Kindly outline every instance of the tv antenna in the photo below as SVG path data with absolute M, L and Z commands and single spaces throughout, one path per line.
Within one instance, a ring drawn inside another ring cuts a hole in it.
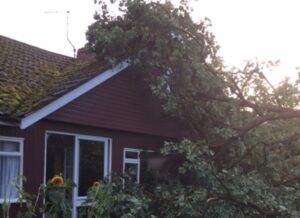
M 66 11 L 67 15 L 67 40 L 72 47 L 73 49 L 73 55 L 75 59 L 76 57 L 76 49 L 72 42 L 71 41 L 69 37 L 69 17 L 70 11 Z
M 69 17 L 70 11 L 66 11 L 67 16 L 66 31 L 66 37 L 68 42 L 71 46 L 73 49 L 73 57 L 76 58 L 76 49 L 74 45 L 71 41 L 69 37 Z M 57 14 L 60 12 L 58 11 L 45 11 L 46 14 Z

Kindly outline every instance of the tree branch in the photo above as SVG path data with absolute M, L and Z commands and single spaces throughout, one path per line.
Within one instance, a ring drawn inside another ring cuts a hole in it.
M 273 141 L 269 143 L 264 142 L 256 143 L 250 146 L 244 154 L 239 158 L 233 162 L 232 163 L 229 167 L 230 169 L 238 164 L 245 158 L 250 154 L 253 149 L 262 143 L 264 144 L 264 154 L 266 153 L 265 148 L 267 146 L 271 146 L 280 143 L 287 143 L 291 141 L 295 140 L 300 137 L 300 133 L 297 133 L 290 136 Z M 264 165 L 266 164 L 265 162 Z
M 227 146 L 233 143 L 237 140 L 242 137 L 251 130 L 264 123 L 268 121 L 280 120 L 281 119 L 300 118 L 300 111 L 292 111 L 288 112 L 275 114 L 268 114 L 262 117 L 260 117 L 254 120 L 246 125 L 235 135 L 231 137 L 224 141 L 213 144 L 210 145 L 211 148 L 215 150 L 218 149 L 214 157 L 216 161 L 219 157 L 222 157 L 227 148 Z
M 288 112 L 299 111 L 300 113 L 300 110 L 296 110 L 289 108 L 285 107 L 281 107 L 274 105 L 269 104 L 259 105 L 259 106 L 255 103 L 252 102 L 245 99 L 241 100 L 224 96 L 212 96 L 207 94 L 201 93 L 197 93 L 197 96 L 194 96 L 199 99 L 197 100 L 202 99 L 218 101 L 222 102 L 233 103 L 239 106 L 248 108 L 252 108 L 253 110 L 257 110 L 261 109 L 267 112 L 272 112 L 277 113 Z
M 300 175 L 296 176 L 289 176 L 284 178 L 279 181 L 274 181 L 273 184 L 275 187 L 282 185 L 284 185 L 292 182 L 296 182 L 300 181 Z
M 253 209 L 265 217 L 270 217 L 283 216 L 287 214 L 282 214 L 281 212 L 266 210 L 265 210 L 257 205 L 253 203 L 249 202 L 243 202 L 236 199 L 231 196 L 221 196 L 219 197 L 211 197 L 206 200 L 206 204 L 208 204 L 212 203 L 216 201 L 220 201 L 221 200 L 231 202 L 231 203 L 240 205 L 244 207 Z

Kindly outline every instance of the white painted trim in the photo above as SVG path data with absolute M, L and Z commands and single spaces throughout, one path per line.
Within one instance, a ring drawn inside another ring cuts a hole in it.
M 80 149 L 80 140 L 96 141 L 103 142 L 104 144 L 104 165 L 103 178 L 105 179 L 112 172 L 108 172 L 110 161 L 108 160 L 110 155 L 108 152 L 109 152 L 108 146 L 109 138 L 102 137 L 98 136 L 78 135 L 76 135 L 75 150 L 75 154 L 74 175 L 74 182 L 78 184 L 77 185 L 74 189 L 73 194 L 73 210 L 72 208 L 73 213 L 72 216 L 77 217 L 77 207 L 83 206 L 82 205 L 87 198 L 87 196 L 79 196 L 79 179 Z
M 108 137 L 99 136 L 87 135 L 80 134 L 76 133 L 68 132 L 59 131 L 51 130 L 45 130 L 46 134 L 53 134 L 66 135 L 70 136 L 79 137 L 80 139 L 95 140 L 99 140 L 100 138 L 100 141 L 111 140 L 112 142 L 112 139 Z
M 14 137 L 0 136 L 0 140 L 3 141 L 15 142 L 19 143 L 20 148 L 19 152 L 0 152 L 1 154 L 0 156 L 13 156 L 20 157 L 20 169 L 19 176 L 22 176 L 23 174 L 23 170 L 24 164 L 23 159 L 24 161 L 24 138 Z M 16 203 L 18 202 L 18 198 L 13 198 L 11 199 L 6 199 L 7 202 L 12 203 Z M 23 187 L 23 181 L 21 178 L 20 183 L 21 187 Z M 0 203 L 3 203 L 4 201 L 4 199 L 0 198 Z
M 108 175 L 108 180 L 111 181 L 112 169 L 112 152 L 113 154 L 112 147 L 112 140 L 111 138 L 107 138 L 107 140 L 109 151 L 109 160 Z
M 107 157 L 109 157 L 108 148 L 108 142 L 106 139 L 104 142 L 104 155 L 103 166 L 104 164 L 103 179 L 104 179 L 108 177 L 108 166 L 109 166 L 108 162 L 109 158 Z
M 77 203 L 78 191 L 79 169 L 79 140 L 77 136 L 75 136 L 74 154 L 74 163 L 73 180 L 76 185 L 73 190 L 72 201 L 73 202 L 72 209 L 72 217 L 77 217 L 77 209 L 78 205 L 76 205 Z
M 4 141 L 20 142 L 22 142 L 23 144 L 24 138 L 16 137 L 2 136 L 0 136 L 0 139 Z
M 40 109 L 27 116 L 22 119 L 21 118 L 20 127 L 22 129 L 24 129 L 35 123 L 45 117 L 62 107 L 69 103 L 75 99 L 101 84 L 112 77 L 116 75 L 125 69 L 130 65 L 127 61 L 123 61 L 112 69 L 107 70 L 102 73 L 94 78 L 85 83 L 80 86 L 69 92 Z
M 47 145 L 48 134 L 49 133 L 45 132 L 44 143 L 44 173 L 43 184 L 45 185 L 47 184 L 46 177 L 47 165 L 46 167 L 47 161 L 47 153 L 48 143 Z
M 12 198 L 7 200 L 6 198 L 6 203 L 18 203 L 19 201 L 19 199 L 17 198 Z M 4 203 L 5 202 L 4 199 L 0 199 L 0 204 Z
M 19 165 L 21 165 L 20 170 L 20 175 L 23 176 L 24 160 L 24 139 L 19 139 L 20 146 L 21 158 L 21 162 L 20 160 L 21 164 Z M 23 187 L 23 181 L 21 178 L 20 183 L 21 187 Z
M 14 157 L 18 157 L 22 155 L 21 148 L 20 146 L 20 151 L 18 152 L 13 152 L 15 151 L 10 152 L 6 152 L 0 151 L 0 156 L 7 156 Z
M 46 130 L 46 134 L 55 134 L 62 135 L 75 136 L 79 134 L 66 132 L 60 131 L 58 131 Z

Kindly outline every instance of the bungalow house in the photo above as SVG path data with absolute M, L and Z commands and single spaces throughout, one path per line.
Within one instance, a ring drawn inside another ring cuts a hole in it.
M 21 174 L 27 177 L 27 182 L 23 184 L 26 192 L 37 193 L 39 185 L 47 182 L 52 176 L 60 174 L 65 178 L 72 179 L 77 185 L 73 192 L 73 217 L 77 217 L 77 210 L 85 198 L 86 192 L 93 182 L 109 176 L 113 173 L 121 173 L 130 168 L 134 170 L 138 182 L 141 168 L 139 154 L 143 150 L 154 150 L 160 147 L 165 140 L 175 139 L 182 135 L 180 128 L 175 124 L 173 119 L 164 114 L 158 102 L 150 93 L 144 80 L 138 72 L 134 72 L 126 62 L 121 63 L 111 70 L 93 56 L 81 50 L 76 59 L 47 51 L 0 35 L 0 204 L 6 199 L 13 203 L 13 208 L 18 208 L 17 193 L 11 183 Z

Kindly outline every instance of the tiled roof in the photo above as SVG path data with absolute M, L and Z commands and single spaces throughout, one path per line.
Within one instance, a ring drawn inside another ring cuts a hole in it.
M 0 35 L 0 116 L 8 118 L 20 118 L 32 112 L 62 95 L 97 75 L 104 69 L 103 63 L 99 63 L 92 54 L 81 59 L 75 59 L 38 48 Z

